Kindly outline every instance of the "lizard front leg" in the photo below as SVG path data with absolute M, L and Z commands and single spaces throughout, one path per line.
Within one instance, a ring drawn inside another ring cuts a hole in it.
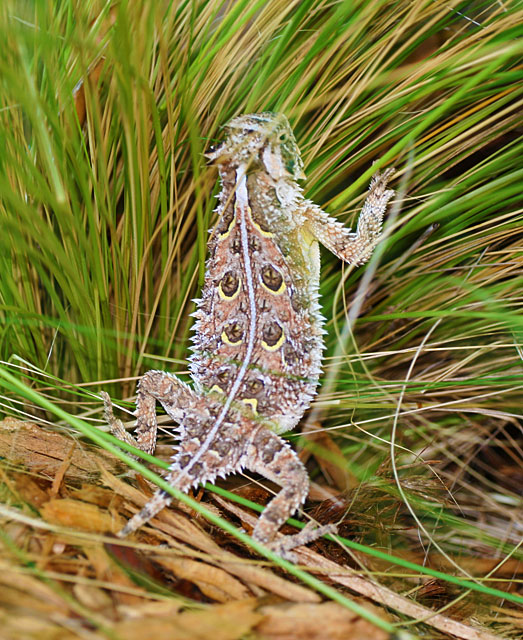
M 338 221 L 327 214 L 321 208 L 310 201 L 304 201 L 302 212 L 306 220 L 306 225 L 312 235 L 322 244 L 343 261 L 356 266 L 365 263 L 370 257 L 381 236 L 382 223 L 388 201 L 394 195 L 394 191 L 386 189 L 387 184 L 394 174 L 394 169 L 390 168 L 372 177 L 368 194 L 361 211 L 356 233 L 353 232 Z
M 298 534 L 277 537 L 278 530 L 285 522 L 304 502 L 309 492 L 309 478 L 306 470 L 295 451 L 280 437 L 265 427 L 260 427 L 255 431 L 248 445 L 245 465 L 249 470 L 259 473 L 282 487 L 281 491 L 271 500 L 259 518 L 252 535 L 255 539 L 290 561 L 297 560 L 290 550 L 296 547 L 304 545 L 328 533 L 335 533 L 337 529 L 335 525 L 313 526 L 308 525 Z

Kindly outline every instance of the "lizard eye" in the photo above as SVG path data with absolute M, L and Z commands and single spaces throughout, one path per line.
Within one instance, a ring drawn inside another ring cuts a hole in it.
M 279 140 L 282 142 L 285 142 L 287 139 L 287 134 L 284 133 L 279 136 Z

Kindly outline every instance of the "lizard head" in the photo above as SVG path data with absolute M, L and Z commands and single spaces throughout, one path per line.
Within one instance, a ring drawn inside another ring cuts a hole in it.
M 245 166 L 247 171 L 262 169 L 276 180 L 284 179 L 297 180 L 305 178 L 301 156 L 292 130 L 286 117 L 282 113 L 262 112 L 262 113 L 239 116 L 230 121 L 225 127 L 225 138 L 221 144 L 205 155 L 212 162 L 222 165 L 227 164 L 232 167 Z

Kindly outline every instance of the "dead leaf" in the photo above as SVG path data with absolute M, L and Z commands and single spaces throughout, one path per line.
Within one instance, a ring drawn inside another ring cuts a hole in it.
M 266 616 L 256 629 L 261 640 L 319 640 L 382 640 L 386 640 L 390 635 L 339 604 L 332 602 L 326 602 L 319 604 L 310 604 L 306 603 L 274 605 L 262 607 L 260 611 Z M 379 616 L 381 610 L 366 603 L 359 603 L 371 609 Z
M 121 528 L 122 523 L 116 520 L 111 516 L 94 505 L 71 499 L 53 499 L 44 504 L 41 509 L 41 515 L 48 522 L 59 525 L 96 533 L 109 532 L 115 532 Z
M 172 572 L 177 578 L 191 581 L 201 590 L 204 595 L 217 602 L 228 602 L 233 599 L 238 600 L 243 600 L 251 595 L 246 587 L 238 580 L 222 569 L 203 562 L 181 557 L 168 556 L 170 557 L 156 557 L 156 562 Z
M 148 637 L 158 640 L 239 640 L 245 637 L 262 619 L 263 615 L 255 611 L 257 602 L 254 598 L 221 605 L 217 605 L 201 610 L 184 611 L 177 616 L 168 618 L 148 617 L 130 620 L 115 625 L 114 632 L 127 640 L 143 640 Z

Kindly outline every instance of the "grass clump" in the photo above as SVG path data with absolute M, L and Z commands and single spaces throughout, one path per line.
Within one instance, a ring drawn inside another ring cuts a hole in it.
M 305 194 L 349 225 L 354 225 L 364 189 L 378 167 L 396 166 L 398 194 L 385 238 L 374 261 L 364 269 L 347 270 L 332 256 L 322 253 L 322 301 L 328 329 L 324 382 L 314 409 L 304 422 L 311 473 L 342 494 L 336 512 L 346 538 L 471 581 L 496 581 L 495 588 L 513 590 L 508 576 L 520 575 L 520 526 L 522 289 L 521 112 L 523 108 L 521 6 L 516 2 L 290 2 L 220 2 L 112 3 L 99 1 L 46 3 L 5 0 L 0 7 L 0 197 L 0 349 L 5 371 L 15 373 L 58 408 L 101 424 L 100 403 L 88 390 L 103 387 L 118 397 L 132 395 L 136 378 L 149 368 L 164 368 L 185 376 L 193 303 L 203 279 L 207 231 L 215 222 L 216 172 L 205 165 L 203 151 L 221 138 L 220 127 L 236 114 L 266 110 L 285 112 L 294 127 L 306 166 Z M 465 620 L 473 618 L 510 637 L 515 618 L 494 619 L 489 610 L 502 605 L 498 595 L 467 596 L 470 607 L 458 608 L 459 593 L 446 588 L 433 600 L 425 582 L 418 597 L 428 606 L 444 606 Z M 6 414 L 50 419 L 52 414 L 10 381 L 3 400 Z M 405 592 L 406 575 L 391 576 L 390 566 L 357 557 L 384 587 Z M 319 424 L 324 439 L 310 443 Z M 437 634 L 456 633 L 440 625 Z

